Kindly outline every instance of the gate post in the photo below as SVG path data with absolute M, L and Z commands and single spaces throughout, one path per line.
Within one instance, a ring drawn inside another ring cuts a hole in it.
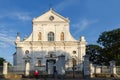
M 30 63 L 27 59 L 25 62 L 25 76 L 29 76 L 30 68 Z
M 58 60 L 56 66 L 57 66 L 57 70 L 59 75 L 64 75 L 65 73 L 65 56 L 64 55 L 60 55 L 59 57 L 58 55 Z
M 3 75 L 6 75 L 8 72 L 8 62 L 4 61 L 3 64 Z
M 113 61 L 110 61 L 110 71 L 111 75 L 112 75 L 116 74 L 116 70 L 115 61 L 111 60 Z
M 84 58 L 84 67 L 83 65 L 84 73 L 84 77 L 89 78 L 90 76 L 90 66 L 89 59 L 89 55 L 85 55 Z
M 91 78 L 94 77 L 94 67 L 92 63 L 90 63 L 90 76 Z

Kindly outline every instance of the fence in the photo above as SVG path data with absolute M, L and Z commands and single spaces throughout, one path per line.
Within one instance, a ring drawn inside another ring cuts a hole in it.
M 0 75 L 4 74 L 3 73 L 3 66 L 0 66 Z
M 24 66 L 8 66 L 8 74 L 24 74 L 25 71 L 24 68 L 25 70 Z
M 120 74 L 120 66 L 116 66 L 116 73 L 119 74 Z
M 110 67 L 108 66 L 92 66 L 92 70 L 94 71 L 91 72 L 95 73 L 104 74 L 110 73 Z
M 93 72 L 104 74 L 105 73 L 110 73 L 111 71 L 110 70 L 110 66 L 93 66 L 93 70 L 95 68 L 97 70 Z M 116 67 L 116 73 L 119 74 L 120 74 L 120 66 L 116 66 L 115 69 Z
M 95 74 L 111 74 L 111 66 L 96 66 L 92 65 L 92 73 Z M 20 74 L 25 75 L 25 66 L 8 66 L 8 74 Z M 73 68 L 67 68 L 65 74 L 68 75 L 73 75 L 74 72 L 75 75 L 79 74 L 80 77 L 80 73 L 82 75 L 84 75 L 83 71 L 78 71 L 80 70 L 76 69 L 73 71 Z M 35 69 L 39 70 L 41 74 L 47 74 L 46 71 L 46 67 L 45 66 L 41 67 L 37 67 L 37 66 L 33 68 L 31 66 L 30 68 L 30 72 L 29 70 L 30 74 L 33 74 L 33 72 Z M 116 74 L 119 74 L 120 76 L 120 66 L 115 66 L 116 71 L 115 69 Z M 0 75 L 4 74 L 3 73 L 3 66 L 0 66 Z
M 25 66 L 8 66 L 8 74 L 20 74 L 24 75 L 25 73 Z M 33 68 L 29 71 L 32 75 L 34 71 L 37 70 L 39 70 L 42 74 L 44 72 L 46 68 L 44 67 L 37 67 Z

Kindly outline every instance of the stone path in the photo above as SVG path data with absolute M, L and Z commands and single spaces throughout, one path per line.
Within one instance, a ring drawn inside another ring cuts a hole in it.
M 24 78 L 22 79 L 0 79 L 1 80 L 120 80 L 120 79 L 110 79 L 106 78 L 108 79 L 103 78 L 99 78 L 89 79 L 72 79 L 74 78 L 70 79 L 59 79 L 51 78 L 45 79 L 41 79 L 29 78 Z

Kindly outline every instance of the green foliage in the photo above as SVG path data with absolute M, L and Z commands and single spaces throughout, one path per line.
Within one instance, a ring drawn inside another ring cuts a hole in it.
M 8 66 L 12 66 L 12 64 L 8 62 Z
M 103 46 L 102 55 L 103 53 L 104 57 L 108 58 L 107 59 L 106 63 L 107 63 L 112 60 L 115 60 L 117 63 L 117 65 L 120 65 L 120 28 L 113 30 L 104 32 L 100 35 L 97 42 L 101 45 Z
M 0 66 L 3 66 L 3 62 L 6 61 L 5 59 L 0 57 Z M 8 66 L 12 66 L 13 65 L 8 62 Z
M 4 58 L 0 58 L 0 66 L 2 66 L 4 61 L 6 60 Z
M 87 55 L 91 56 L 90 57 L 89 60 L 94 64 L 101 65 L 105 63 L 102 63 L 106 60 L 105 59 L 102 55 L 101 53 L 102 47 L 101 47 L 97 45 L 94 45 L 90 44 L 92 45 L 87 45 L 86 47 L 86 51 Z
M 117 43 L 120 43 L 120 28 L 110 31 L 103 32 L 99 37 L 97 42 L 106 48 L 108 48 L 112 47 L 116 45 L 120 45 Z

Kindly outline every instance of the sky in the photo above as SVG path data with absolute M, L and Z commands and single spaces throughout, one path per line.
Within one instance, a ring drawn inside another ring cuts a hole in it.
M 32 31 L 32 19 L 37 17 L 41 15 L 45 12 L 46 12 L 52 7 L 56 12 L 65 17 L 68 17 L 70 20 L 70 31 L 73 37 L 79 40 L 80 36 L 85 36 L 86 40 L 88 44 L 97 44 L 97 42 L 96 42 L 99 36 L 102 32 L 111 30 L 115 29 L 120 28 L 120 0 L 0 0 L 0 57 L 2 57 L 8 61 L 12 63 L 13 61 L 13 55 L 15 52 L 16 51 L 14 42 L 16 38 L 17 32 L 20 32 L 20 35 L 23 40 L 24 36 L 29 36 Z

